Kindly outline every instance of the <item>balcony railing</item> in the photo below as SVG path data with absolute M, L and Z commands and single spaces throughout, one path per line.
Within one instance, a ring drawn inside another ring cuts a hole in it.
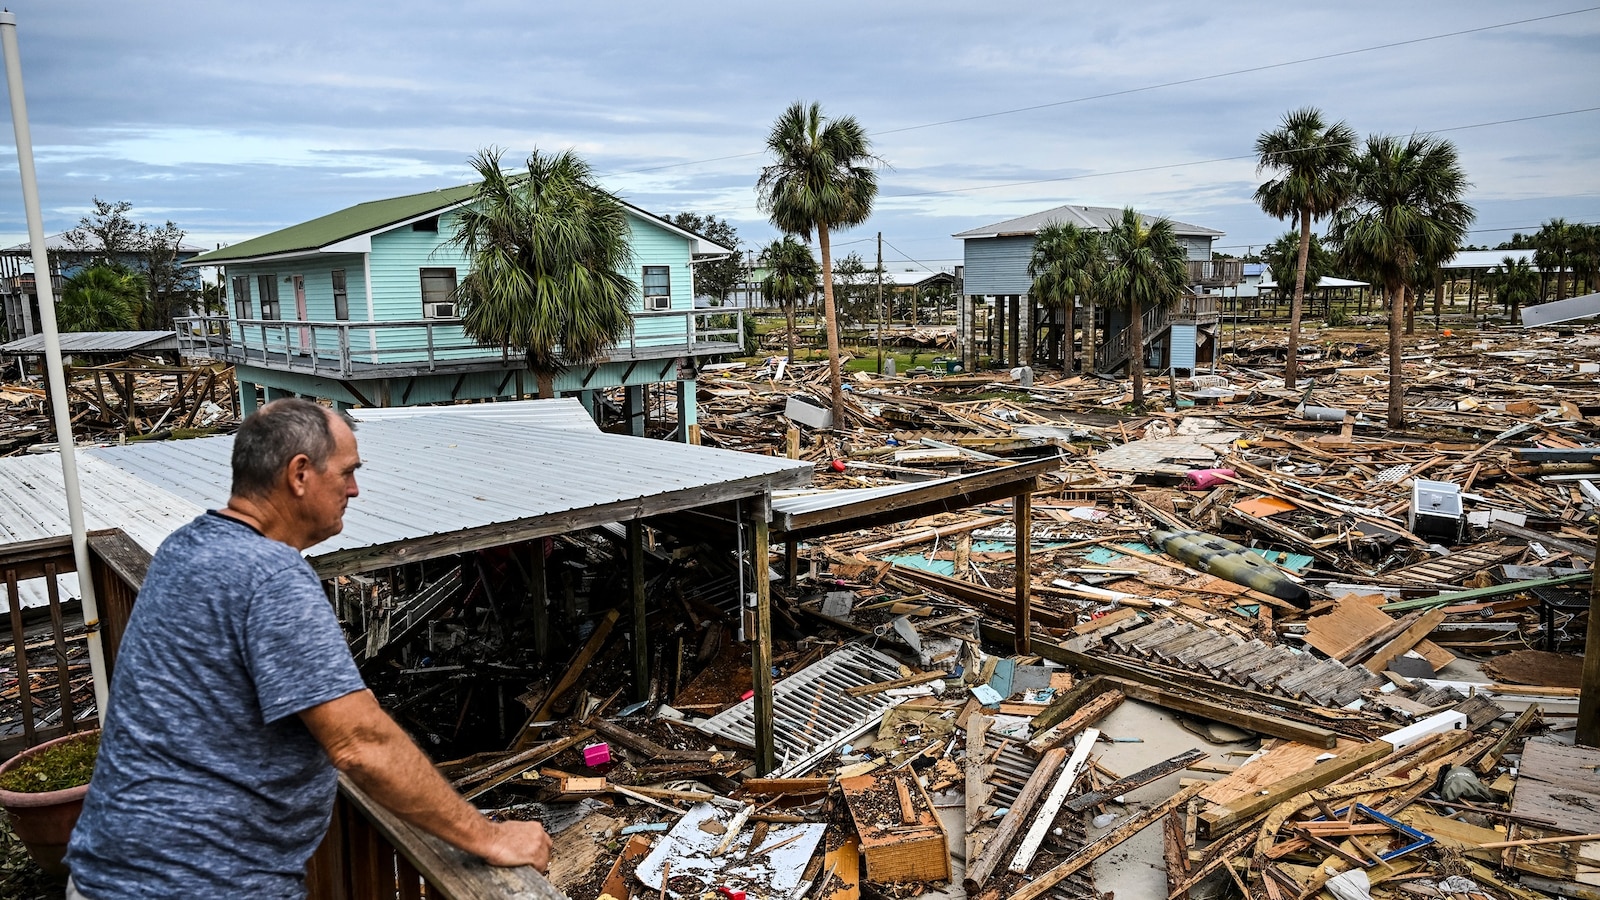
M 502 357 L 496 348 L 486 348 L 465 334 L 459 319 L 432 319 L 386 322 L 314 321 L 253 319 L 241 320 L 223 316 L 188 316 L 175 319 L 180 350 L 185 356 L 204 357 L 234 363 L 339 378 L 486 368 L 498 363 Z M 605 356 L 611 360 L 658 359 L 679 356 L 706 356 L 739 353 L 743 348 L 743 311 L 721 309 L 634 313 L 625 334 Z
M 1191 260 L 1187 262 L 1189 284 L 1210 287 L 1221 287 L 1237 285 L 1243 280 L 1243 259 L 1214 259 L 1212 260 Z
M 1207 296 L 1185 296 L 1180 298 L 1171 315 L 1172 321 L 1180 323 L 1192 323 L 1209 320 L 1213 321 L 1219 317 L 1219 306 L 1217 297 Z

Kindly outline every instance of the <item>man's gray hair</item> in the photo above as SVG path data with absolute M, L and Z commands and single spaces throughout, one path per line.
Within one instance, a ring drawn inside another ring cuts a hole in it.
M 329 421 L 334 414 L 330 409 L 304 399 L 284 398 L 267 403 L 246 419 L 236 434 L 232 452 L 232 495 L 244 497 L 262 497 L 274 489 L 290 461 L 297 455 L 305 454 L 319 471 L 325 468 L 337 444 Z M 346 415 L 346 422 L 354 427 Z

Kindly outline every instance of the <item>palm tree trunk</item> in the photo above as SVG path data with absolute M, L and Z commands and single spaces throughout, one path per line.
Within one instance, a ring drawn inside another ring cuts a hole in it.
M 536 382 L 539 399 L 551 399 L 555 397 L 554 384 L 554 373 L 550 372 L 535 372 Z
M 1137 300 L 1130 297 L 1128 307 L 1130 311 L 1129 332 L 1129 357 L 1127 363 L 1132 381 L 1133 400 L 1132 404 L 1135 411 L 1142 411 L 1144 407 L 1144 368 L 1145 356 L 1143 348 L 1142 310 Z
M 845 426 L 845 410 L 842 386 L 841 352 L 834 295 L 830 237 L 827 224 L 818 222 L 818 235 L 822 260 L 825 328 L 829 359 L 830 382 L 833 413 L 833 428 L 842 430 Z
M 1407 296 L 1403 304 L 1404 310 L 1404 334 L 1409 335 L 1414 334 L 1414 307 L 1415 303 L 1414 298 Z M 1406 289 L 1402 286 L 1402 293 Z
M 1285 387 L 1291 390 L 1296 388 L 1298 372 L 1298 350 L 1301 318 L 1303 310 L 1312 219 L 1310 209 L 1302 209 L 1301 214 L 1301 224 L 1295 286 L 1291 301 L 1285 376 Z
M 1401 430 L 1405 428 L 1404 409 L 1404 386 L 1402 380 L 1402 340 L 1401 336 L 1402 322 L 1402 308 L 1409 308 L 1403 281 L 1395 281 L 1388 285 L 1390 295 L 1389 346 L 1390 366 L 1388 400 L 1388 425 L 1390 429 Z
M 1065 323 L 1061 343 L 1061 365 L 1063 377 L 1069 376 L 1074 370 L 1075 363 L 1074 356 L 1074 337 L 1076 304 L 1074 300 L 1068 300 L 1065 305 L 1063 318 Z
M 788 332 L 787 333 L 787 351 L 788 365 L 792 368 L 795 356 L 796 324 L 795 306 L 798 301 L 798 298 L 791 298 L 784 306 L 786 314 Z

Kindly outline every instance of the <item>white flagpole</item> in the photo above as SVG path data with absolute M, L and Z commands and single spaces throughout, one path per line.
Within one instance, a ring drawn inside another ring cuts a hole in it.
M 4 11 L 0 13 L 0 46 L 3 52 L 33 262 L 47 366 L 47 382 L 59 448 L 82 611 L 88 635 L 88 646 L 98 715 L 103 723 L 108 709 L 108 690 L 98 611 L 91 574 L 68 399 L 61 356 L 54 300 L 23 88 L 14 13 Z

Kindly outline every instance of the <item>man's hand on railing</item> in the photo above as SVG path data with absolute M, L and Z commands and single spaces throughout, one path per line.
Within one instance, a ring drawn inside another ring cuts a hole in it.
M 527 865 L 533 867 L 543 874 L 548 874 L 552 846 L 550 838 L 542 825 L 536 822 L 518 821 L 495 822 L 492 843 L 479 853 L 489 865 L 510 867 Z

